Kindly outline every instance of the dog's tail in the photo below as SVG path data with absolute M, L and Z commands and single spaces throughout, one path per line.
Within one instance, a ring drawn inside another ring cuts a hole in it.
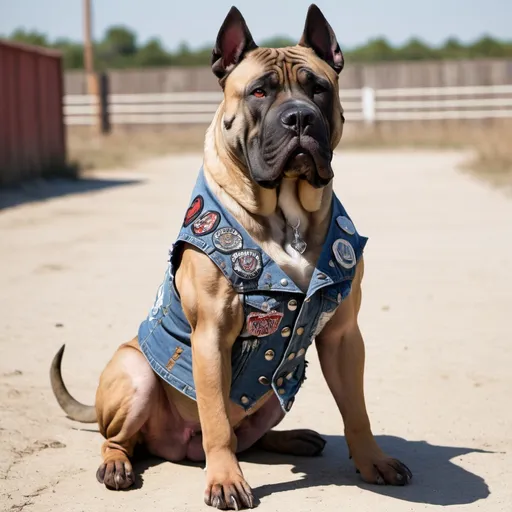
M 94 406 L 88 406 L 81 403 L 74 399 L 68 391 L 63 381 L 61 373 L 61 364 L 65 346 L 63 345 L 53 359 L 50 370 L 50 378 L 53 391 L 56 398 L 60 406 L 66 413 L 70 419 L 84 423 L 95 423 L 97 419 L 96 411 Z

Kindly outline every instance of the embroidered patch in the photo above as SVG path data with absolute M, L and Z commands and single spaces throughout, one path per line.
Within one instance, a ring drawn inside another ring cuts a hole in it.
M 249 249 L 245 250 L 241 250 L 234 253 L 231 256 L 232 265 L 234 272 L 242 278 L 248 280 L 257 278 L 261 274 L 262 268 L 262 258 L 260 252 L 256 250 Z
M 339 265 L 346 269 L 350 269 L 356 265 L 356 257 L 355 252 L 351 244 L 347 241 L 343 239 L 337 239 L 333 244 L 332 249 L 335 257 Z
M 243 240 L 241 234 L 235 229 L 230 227 L 226 227 L 218 230 L 214 233 L 213 238 L 213 243 L 216 248 L 220 251 L 224 253 L 229 253 L 238 250 L 242 249 L 243 245 Z
M 203 214 L 193 223 L 192 228 L 193 233 L 199 236 L 203 236 L 208 234 L 215 230 L 219 223 L 220 219 L 220 214 L 216 212 L 212 211 L 208 211 Z
M 345 232 L 350 235 L 354 235 L 356 231 L 355 228 L 354 224 L 352 222 L 348 217 L 344 216 L 338 216 L 336 220 L 337 223 L 340 228 Z
M 184 227 L 186 227 L 194 221 L 200 214 L 203 209 L 204 204 L 202 196 L 198 195 L 192 202 L 186 213 L 183 224 Z
M 246 324 L 247 326 L 247 331 L 251 336 L 262 337 L 270 335 L 276 332 L 284 315 L 283 313 L 273 311 L 268 313 L 257 313 L 253 312 L 248 315 Z

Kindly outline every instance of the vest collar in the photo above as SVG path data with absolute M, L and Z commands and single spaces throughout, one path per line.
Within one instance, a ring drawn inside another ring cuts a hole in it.
M 219 201 L 209 187 L 204 175 L 204 170 L 201 166 L 196 187 L 222 212 L 225 222 L 240 232 L 246 242 L 246 249 L 255 249 L 261 252 L 263 269 L 256 288 L 250 288 L 262 291 L 279 291 L 304 295 L 304 293 L 296 284 L 252 238 L 242 225 L 238 221 Z M 308 289 L 305 295 L 309 297 L 320 289 L 352 278 L 354 273 L 353 269 L 343 268 L 336 260 L 333 247 L 337 240 L 347 238 L 347 234 L 341 229 L 336 220 L 340 215 L 345 217 L 346 213 L 333 192 L 332 196 L 331 215 L 329 228 L 324 246 L 312 275 Z M 243 287 L 237 291 L 244 292 Z M 207 252 L 214 252 L 213 248 Z

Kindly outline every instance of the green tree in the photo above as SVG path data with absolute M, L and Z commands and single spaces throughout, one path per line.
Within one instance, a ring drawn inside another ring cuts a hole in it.
M 191 54 L 192 53 L 189 46 L 187 42 L 183 41 L 178 45 L 177 55 L 183 56 L 187 56 Z
M 134 55 L 137 51 L 137 38 L 135 33 L 129 28 L 122 26 L 113 26 L 108 29 L 101 44 L 107 49 L 113 53 L 124 56 L 129 56 Z
M 468 51 L 466 47 L 457 39 L 452 37 L 452 38 L 447 39 L 445 43 L 439 49 L 437 53 L 440 58 L 445 59 L 457 59 L 464 58 L 468 56 Z
M 194 51 L 191 51 L 189 47 L 186 43 L 181 43 L 179 46 L 177 51 L 171 55 L 171 59 L 172 65 L 181 66 L 206 66 L 210 64 L 213 45 L 209 45 Z
M 63 58 L 63 62 L 64 68 L 69 69 L 78 69 L 84 67 L 84 56 L 83 45 L 75 42 L 68 39 L 61 38 L 56 40 L 52 46 L 62 52 Z
M 402 47 L 395 51 L 395 59 L 406 60 L 422 60 L 432 58 L 436 55 L 433 49 L 432 49 L 420 40 L 416 38 L 412 38 Z
M 505 45 L 489 36 L 484 36 L 472 44 L 469 48 L 469 55 L 473 57 L 484 57 L 488 58 L 505 57 L 507 52 L 506 51 Z
M 164 66 L 208 66 L 210 62 L 213 44 L 209 44 L 195 50 L 191 49 L 186 42 L 181 43 L 175 52 L 167 51 L 158 38 L 154 38 L 139 47 L 136 34 L 132 29 L 119 25 L 109 27 L 102 39 L 95 44 L 96 69 L 100 70 L 131 67 Z M 470 44 L 464 44 L 452 37 L 438 47 L 430 46 L 414 37 L 401 47 L 393 47 L 386 39 L 381 37 L 370 40 L 365 44 L 351 49 L 343 48 L 348 62 L 375 62 L 400 60 L 483 58 L 512 58 L 512 41 L 501 41 L 486 35 Z M 64 65 L 67 69 L 83 69 L 83 43 L 65 39 L 58 39 L 52 42 L 46 35 L 35 30 L 17 29 L 9 36 L 10 40 L 32 45 L 55 48 L 62 52 Z M 281 34 L 263 41 L 261 45 L 275 48 L 295 45 L 296 41 Z
M 262 41 L 261 46 L 271 48 L 281 48 L 291 46 L 296 46 L 297 42 L 286 36 L 276 36 Z
M 154 38 L 148 41 L 144 46 L 140 47 L 136 55 L 135 60 L 136 65 L 143 67 L 148 67 L 167 66 L 171 64 L 171 56 L 163 47 L 159 39 Z
M 99 43 L 95 44 L 95 67 L 99 70 L 104 70 L 110 68 L 122 68 L 135 66 L 135 56 L 137 52 L 137 38 L 135 32 L 128 28 L 120 25 L 110 27 L 106 32 L 103 38 Z
M 23 29 L 17 29 L 10 35 L 9 39 L 16 42 L 33 45 L 47 47 L 51 46 L 47 38 L 46 34 L 44 34 L 34 30 L 32 31 L 27 31 Z
M 394 60 L 396 54 L 396 50 L 394 50 L 385 38 L 377 38 L 370 41 L 366 44 L 346 53 L 347 58 L 354 61 L 369 62 Z

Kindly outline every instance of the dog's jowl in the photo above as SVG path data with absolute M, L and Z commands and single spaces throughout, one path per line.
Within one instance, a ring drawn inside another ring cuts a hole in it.
M 52 385 L 58 401 L 67 414 L 78 421 L 97 422 L 105 439 L 97 479 L 111 489 L 123 489 L 132 485 L 136 478 L 130 460 L 137 444 L 144 444 L 151 454 L 173 461 L 206 461 L 205 503 L 214 507 L 235 509 L 255 506 L 252 491 L 238 463 L 237 454 L 255 445 L 262 449 L 303 456 L 320 455 L 326 442 L 313 430 L 273 430 L 290 410 L 305 378 L 307 351 L 312 343 L 316 345 L 323 374 L 341 413 L 351 456 L 362 477 L 370 483 L 404 485 L 413 477 L 407 467 L 381 450 L 372 435 L 363 393 L 364 343 L 358 324 L 366 238 L 361 236 L 333 190 L 332 154 L 341 139 L 344 120 L 338 92 L 338 76 L 343 67 L 343 56 L 332 29 L 315 5 L 308 10 L 303 36 L 297 46 L 278 49 L 257 47 L 238 9 L 232 8 L 221 28 L 212 55 L 212 68 L 225 95 L 206 134 L 204 161 L 170 254 L 168 266 L 148 315 L 133 340 L 120 346 L 101 375 L 94 408 L 77 403 L 66 390 L 60 372 L 63 347 L 55 358 L 51 368 Z

